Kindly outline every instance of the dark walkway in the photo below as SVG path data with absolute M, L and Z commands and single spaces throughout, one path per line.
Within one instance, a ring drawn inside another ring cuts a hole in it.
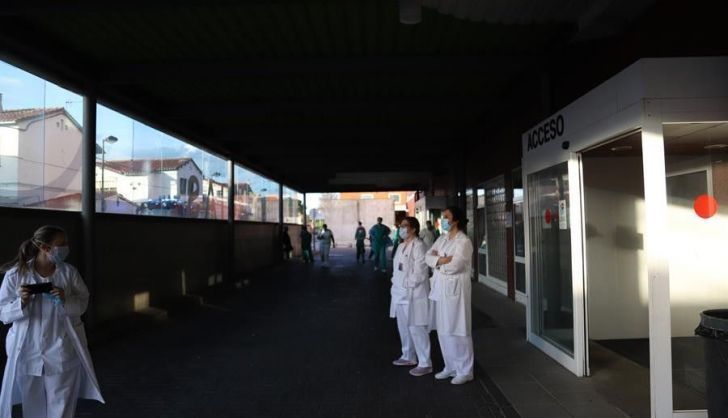
M 157 326 L 92 346 L 92 352 L 107 405 L 81 401 L 78 416 L 83 417 L 388 417 L 499 417 L 516 415 L 481 370 L 477 371 L 478 380 L 463 386 L 454 386 L 431 377 L 412 378 L 405 369 L 392 367 L 390 362 L 400 354 L 394 321 L 388 318 L 389 290 L 388 277 L 374 273 L 370 264 L 362 266 L 353 264 L 354 254 L 347 249 L 332 253 L 332 268 L 327 271 L 317 265 L 310 267 L 295 260 L 263 276 L 256 277 L 250 288 L 207 299 L 210 305 Z M 432 346 L 437 371 L 443 366 L 436 343 Z M 487 316 L 474 319 L 474 327 L 487 323 Z

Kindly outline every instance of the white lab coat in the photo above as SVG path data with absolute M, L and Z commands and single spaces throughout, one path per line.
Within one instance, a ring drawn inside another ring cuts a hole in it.
M 428 295 L 430 290 L 429 281 L 429 272 L 425 260 L 426 250 L 425 245 L 419 238 L 415 238 L 410 244 L 400 243 L 397 249 L 393 262 L 393 271 L 391 291 L 390 317 L 395 319 L 397 305 L 404 304 L 408 305 L 409 326 L 426 326 L 430 324 L 429 303 Z M 399 265 L 403 266 L 400 271 Z
M 420 237 L 423 241 L 426 249 L 430 249 L 434 243 L 435 239 L 435 235 L 434 232 L 426 228 L 420 232 Z
M 52 277 L 54 287 L 62 288 L 65 292 L 65 303 L 59 306 L 53 320 L 62 321 L 66 338 L 69 338 L 83 370 L 80 374 L 79 398 L 96 400 L 104 403 L 89 352 L 84 327 L 80 317 L 86 310 L 89 296 L 88 291 L 78 271 L 71 264 L 59 263 Z M 27 340 L 29 324 L 28 308 L 22 309 L 21 300 L 18 293 L 21 284 L 32 282 L 29 278 L 34 274 L 32 260 L 29 264 L 30 271 L 20 276 L 16 267 L 7 272 L 0 288 L 0 321 L 6 324 L 12 324 L 6 339 L 7 360 L 0 393 L 0 418 L 12 418 L 12 405 L 21 403 L 21 393 L 16 380 L 19 357 Z
M 433 300 L 434 321 L 439 335 L 471 336 L 471 277 L 473 246 L 466 234 L 461 231 L 451 240 L 448 233 L 443 233 L 427 252 L 426 261 L 427 265 L 433 268 L 433 275 L 429 299 Z M 452 262 L 437 267 L 438 257 L 453 256 Z M 432 251 L 437 251 L 437 256 L 431 255 Z

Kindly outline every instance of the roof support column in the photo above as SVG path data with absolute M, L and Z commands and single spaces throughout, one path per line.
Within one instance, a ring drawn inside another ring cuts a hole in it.
M 227 201 L 228 205 L 227 218 L 227 241 L 226 274 L 226 279 L 227 283 L 232 283 L 235 269 L 235 196 L 235 189 L 234 164 L 232 160 L 228 160 L 228 197 Z
M 83 239 L 83 275 L 90 293 L 90 298 L 86 315 L 86 321 L 91 328 L 97 320 L 97 296 L 96 253 L 95 206 L 96 186 L 95 182 L 96 156 L 96 96 L 87 94 L 83 100 L 83 123 L 82 146 L 82 198 L 81 207 Z

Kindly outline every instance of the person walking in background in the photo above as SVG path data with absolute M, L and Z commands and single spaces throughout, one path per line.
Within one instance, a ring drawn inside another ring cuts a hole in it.
M 281 233 L 281 240 L 280 238 L 283 254 L 283 259 L 290 259 L 290 254 L 293 249 L 290 236 L 289 235 L 287 226 L 283 226 Z
M 395 225 L 394 230 L 394 236 L 392 240 L 393 244 L 392 255 L 392 259 L 394 259 L 396 252 L 397 249 L 400 242 L 400 235 L 399 237 L 400 228 Z
M 362 225 L 362 221 L 358 221 L 358 226 L 355 233 L 356 249 L 357 253 L 356 254 L 356 259 L 358 263 L 361 260 L 362 265 L 365 263 L 365 241 L 367 233 L 365 229 Z
M 435 236 L 434 227 L 429 219 L 426 223 L 426 228 L 420 232 L 420 237 L 425 245 L 427 249 L 431 248 L 434 243 L 436 238 Z
M 375 264 L 374 271 L 379 271 L 386 272 L 387 268 L 387 242 L 390 241 L 389 236 L 391 232 L 390 228 L 382 223 L 383 219 L 378 216 L 377 223 L 370 229 L 369 233 L 373 252 L 375 257 Z
M 323 230 L 319 233 L 318 238 L 320 244 L 321 258 L 323 267 L 329 267 L 329 255 L 331 246 L 335 247 L 335 241 L 334 236 L 332 231 L 328 229 L 327 224 L 323 224 Z
M 303 225 L 300 234 L 302 253 L 303 259 L 305 263 L 313 263 L 314 261 L 312 247 L 312 234 L 308 231 L 308 227 L 305 225 Z

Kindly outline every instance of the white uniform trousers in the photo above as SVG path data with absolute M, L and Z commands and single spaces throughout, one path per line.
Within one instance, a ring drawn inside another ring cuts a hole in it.
M 430 340 L 427 326 L 409 326 L 409 305 L 405 304 L 398 304 L 396 308 L 396 316 L 398 329 L 402 345 L 402 359 L 412 361 L 418 361 L 418 367 L 432 367 L 430 355 Z
M 438 334 L 438 338 L 440 345 L 445 365 L 445 370 L 456 372 L 456 376 L 473 376 L 474 360 L 474 356 L 472 336 L 466 336 L 446 335 Z
M 54 375 L 34 376 L 18 374 L 16 380 L 21 393 L 23 418 L 74 418 L 80 387 L 80 374 L 84 369 L 79 366 L 63 373 Z

